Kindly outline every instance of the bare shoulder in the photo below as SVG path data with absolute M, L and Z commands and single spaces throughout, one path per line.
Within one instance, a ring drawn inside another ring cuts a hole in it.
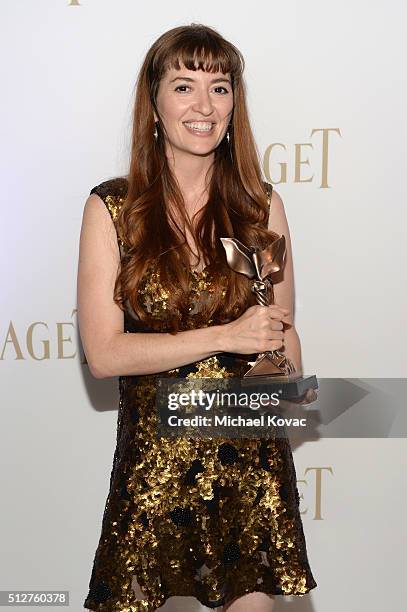
M 106 180 L 91 189 L 89 199 L 94 197 L 93 201 L 94 203 L 89 206 L 95 208 L 95 214 L 97 214 L 98 202 L 100 207 L 106 210 L 103 216 L 105 217 L 107 211 L 115 226 L 120 211 L 124 203 L 128 188 L 128 180 L 124 177 L 120 177 L 118 178 Z
M 278 192 L 273 188 L 270 200 L 269 221 L 268 225 L 268 229 L 272 230 L 280 234 L 288 232 L 288 225 L 285 210 L 284 203 L 282 198 Z
M 273 213 L 278 212 L 284 212 L 284 204 L 282 198 L 275 188 L 273 188 L 270 200 L 270 213 L 273 212 Z
M 119 177 L 111 179 L 105 180 L 92 188 L 88 197 L 85 203 L 83 220 L 93 226 L 96 224 L 102 224 L 108 232 L 112 233 L 118 214 L 126 196 L 128 187 L 128 181 L 126 177 Z
M 86 229 L 91 227 L 102 229 L 106 232 L 110 233 L 115 232 L 114 224 L 111 215 L 101 196 L 94 192 L 89 195 L 86 200 L 84 205 L 82 222 Z
M 119 258 L 116 228 L 111 214 L 100 195 L 96 193 L 91 193 L 86 199 L 83 210 L 80 243 L 81 248 L 80 250 L 81 254 L 86 253 L 87 256 L 100 260 L 110 255 L 116 262 Z

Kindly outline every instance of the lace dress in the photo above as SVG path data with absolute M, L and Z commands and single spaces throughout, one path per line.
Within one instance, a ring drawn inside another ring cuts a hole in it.
M 216 608 L 239 596 L 255 591 L 285 595 L 304 595 L 316 586 L 309 564 L 299 505 L 299 496 L 291 448 L 288 439 L 158 438 L 156 434 L 155 383 L 157 376 L 206 377 L 242 376 L 247 361 L 223 353 L 158 375 L 119 376 L 119 404 L 116 447 L 101 529 L 84 608 L 104 612 L 154 612 L 171 596 L 194 596 L 208 608 Z M 125 332 L 166 331 L 168 293 L 161 284 L 158 272 L 153 268 L 145 276 L 139 289 L 151 324 L 147 328 L 128 305 L 124 317 Z M 216 320 L 200 320 L 200 302 L 211 289 L 212 267 L 208 266 L 200 272 L 190 270 L 190 306 L 182 329 L 192 329 L 217 324 Z M 114 222 L 126 194 L 127 180 L 120 178 L 107 181 L 92 189 L 104 202 Z M 125 245 L 118 239 L 121 254 Z

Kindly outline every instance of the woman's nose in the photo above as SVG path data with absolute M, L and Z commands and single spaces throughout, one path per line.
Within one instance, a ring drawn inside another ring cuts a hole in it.
M 207 91 L 201 91 L 197 93 L 197 96 L 194 102 L 193 110 L 196 110 L 200 112 L 205 115 L 210 115 L 213 111 L 213 106 L 211 98 Z

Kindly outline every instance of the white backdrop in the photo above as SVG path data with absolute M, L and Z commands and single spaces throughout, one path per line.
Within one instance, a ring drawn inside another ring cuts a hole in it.
M 177 25 L 200 21 L 217 29 L 241 49 L 247 61 L 246 77 L 251 117 L 265 173 L 283 199 L 291 231 L 296 279 L 296 324 L 301 338 L 305 371 L 324 377 L 406 377 L 406 290 L 404 285 L 406 120 L 407 96 L 404 60 L 407 50 L 404 28 L 407 17 L 406 3 L 359 0 L 346 3 L 320 0 L 246 3 L 207 1 L 198 8 L 185 1 L 141 3 L 128 0 L 30 1 L 0 3 L 2 75 L 1 114 L 2 138 L 2 254 L 0 261 L 3 282 L 1 320 L 2 500 L 0 589 L 70 589 L 71 610 L 82 609 L 100 531 L 115 444 L 117 408 L 116 380 L 93 380 L 84 364 L 76 317 L 76 281 L 79 235 L 83 206 L 92 186 L 127 170 L 134 84 L 144 54 L 159 34 Z M 406 491 L 402 462 L 406 449 L 405 439 L 330 440 L 301 445 L 294 453 L 310 562 L 318 587 L 304 598 L 277 598 L 276 610 L 311 612 L 399 609 L 403 603 Z M 165 610 L 204 610 L 197 602 L 176 598 L 164 605 Z M 321 486 L 316 480 L 321 468 Z

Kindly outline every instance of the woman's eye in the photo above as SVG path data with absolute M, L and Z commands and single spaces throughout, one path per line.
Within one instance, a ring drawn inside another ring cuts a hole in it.
M 180 91 L 178 92 L 184 93 L 191 88 L 187 85 L 180 85 L 175 88 L 175 91 Z M 219 86 L 214 89 L 216 93 L 226 94 L 228 93 L 228 89 L 225 87 L 223 86 Z

